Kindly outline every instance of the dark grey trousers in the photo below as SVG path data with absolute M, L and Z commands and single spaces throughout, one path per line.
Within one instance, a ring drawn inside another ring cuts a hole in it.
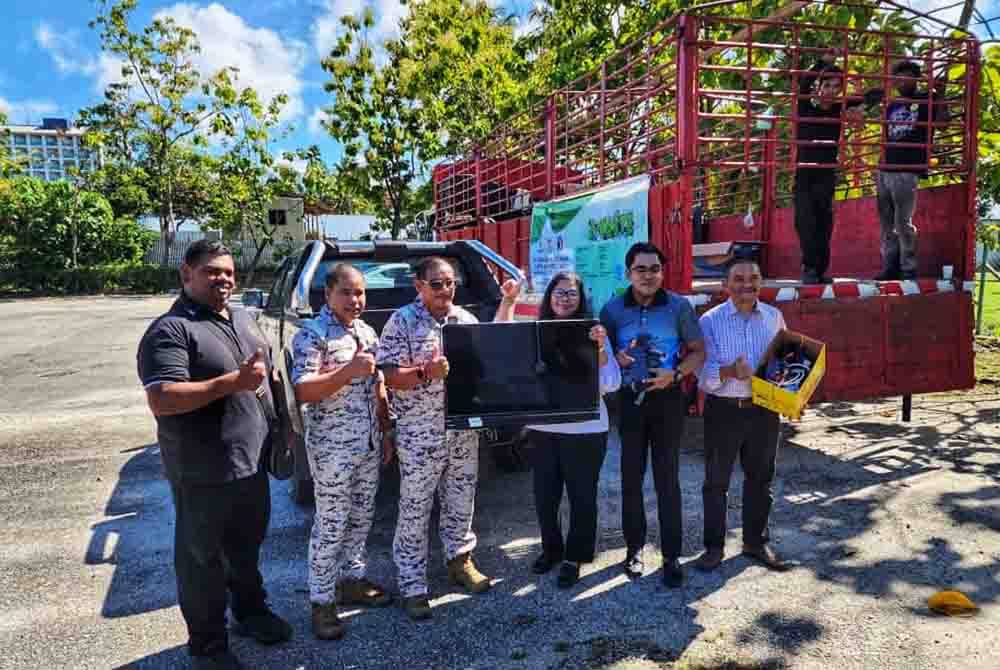
M 704 543 L 707 549 L 724 547 L 726 533 L 728 490 L 735 460 L 739 456 L 744 475 L 742 516 L 743 526 L 743 544 L 750 546 L 761 546 L 768 541 L 767 524 L 773 500 L 771 489 L 780 434 L 780 416 L 761 407 L 738 408 L 722 399 L 708 394 L 705 401 L 704 416 L 705 479 L 703 487 L 704 521 Z
M 878 209 L 880 222 L 880 244 L 883 269 L 897 268 L 903 272 L 917 272 L 917 229 L 912 221 L 916 203 L 919 175 L 913 173 L 879 171 L 876 176 Z

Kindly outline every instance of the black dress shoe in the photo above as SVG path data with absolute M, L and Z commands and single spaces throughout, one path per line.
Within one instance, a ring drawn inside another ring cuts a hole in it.
M 557 582 L 557 586 L 562 589 L 566 589 L 572 587 L 579 579 L 580 568 L 578 563 L 563 562 L 560 567 Z
M 548 554 L 543 552 L 532 564 L 532 572 L 535 574 L 546 574 L 557 564 L 562 560 L 561 556 Z
M 794 563 L 783 559 L 767 544 L 759 546 L 744 545 L 742 551 L 743 555 L 761 564 L 771 570 L 778 572 L 784 572 L 794 567 Z
M 695 568 L 702 572 L 711 572 L 718 568 L 722 562 L 725 554 L 721 548 L 709 548 L 695 561 Z
M 272 645 L 290 640 L 293 634 L 293 630 L 290 624 L 269 610 L 267 610 L 238 621 L 234 631 L 240 636 L 253 638 L 257 643 L 265 645 Z
M 644 571 L 644 564 L 640 553 L 636 553 L 626 557 L 623 567 L 624 572 L 629 578 L 634 579 L 641 577 Z
M 664 563 L 663 568 L 663 581 L 666 586 L 672 588 L 678 588 L 682 586 L 684 581 L 684 573 L 677 559 L 673 559 Z

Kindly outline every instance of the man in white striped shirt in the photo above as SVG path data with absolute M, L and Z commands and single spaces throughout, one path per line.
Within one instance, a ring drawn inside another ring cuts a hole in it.
M 780 416 L 752 402 L 751 379 L 774 336 L 786 326 L 780 310 L 758 301 L 762 277 L 758 264 L 752 260 L 738 259 L 729 266 L 725 285 L 730 299 L 706 312 L 699 320 L 705 338 L 706 360 L 699 378 L 700 389 L 706 394 L 704 414 L 705 478 L 703 488 L 705 553 L 695 563 L 701 571 L 713 571 L 723 561 L 726 532 L 727 493 L 735 459 L 738 454 L 744 473 L 743 500 L 743 554 L 774 570 L 783 571 L 789 567 L 768 544 L 767 523 L 773 499 L 771 489 L 780 434 Z

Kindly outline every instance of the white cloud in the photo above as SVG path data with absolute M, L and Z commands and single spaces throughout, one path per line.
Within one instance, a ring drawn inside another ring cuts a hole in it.
M 273 30 L 249 26 L 242 18 L 217 3 L 202 7 L 186 3 L 179 3 L 158 13 L 157 17 L 171 16 L 178 24 L 191 28 L 197 35 L 202 51 L 194 59 L 196 66 L 207 76 L 230 65 L 239 69 L 238 86 L 253 86 L 264 101 L 268 101 L 279 93 L 286 93 L 289 99 L 281 117 L 287 120 L 297 118 L 305 112 L 302 97 L 303 83 L 300 76 L 305 65 L 307 46 L 301 42 L 283 38 Z
M 514 28 L 514 35 L 518 38 L 534 33 L 541 29 L 542 25 L 541 19 L 532 15 L 545 9 L 545 4 L 539 0 L 535 0 L 530 11 L 518 18 Z
M 122 79 L 121 73 L 122 59 L 101 51 L 96 57 L 82 55 L 77 31 L 59 32 L 46 22 L 40 22 L 35 28 L 34 35 L 35 43 L 51 57 L 59 73 L 66 75 L 76 74 L 95 78 L 95 91 L 102 94 L 108 85 Z
M 59 111 L 59 106 L 54 102 L 47 100 L 38 100 L 32 99 L 16 101 L 10 101 L 0 97 L 0 111 L 8 117 L 8 121 L 13 124 L 24 123 L 36 123 L 40 121 L 40 117 L 53 114 Z
M 325 134 L 325 130 L 322 125 L 322 122 L 328 117 L 322 107 L 317 107 L 309 117 L 307 124 L 307 128 L 310 133 L 316 135 Z
M 399 36 L 399 21 L 406 16 L 407 8 L 397 0 L 323 0 L 324 11 L 312 26 L 313 45 L 319 58 L 326 58 L 343 31 L 340 22 L 342 16 L 353 15 L 360 19 L 365 7 L 372 7 L 375 19 L 375 26 L 368 35 L 376 46 L 380 46 L 384 41 Z

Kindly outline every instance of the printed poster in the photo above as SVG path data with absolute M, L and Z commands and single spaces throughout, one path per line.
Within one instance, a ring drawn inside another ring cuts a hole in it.
M 553 275 L 560 271 L 574 271 L 581 276 L 588 291 L 592 313 L 596 315 L 608 300 L 627 286 L 624 260 L 626 252 L 634 242 L 648 241 L 648 195 L 651 178 L 645 175 L 615 184 L 595 192 L 534 205 L 532 216 L 529 258 L 533 290 L 541 295 Z

